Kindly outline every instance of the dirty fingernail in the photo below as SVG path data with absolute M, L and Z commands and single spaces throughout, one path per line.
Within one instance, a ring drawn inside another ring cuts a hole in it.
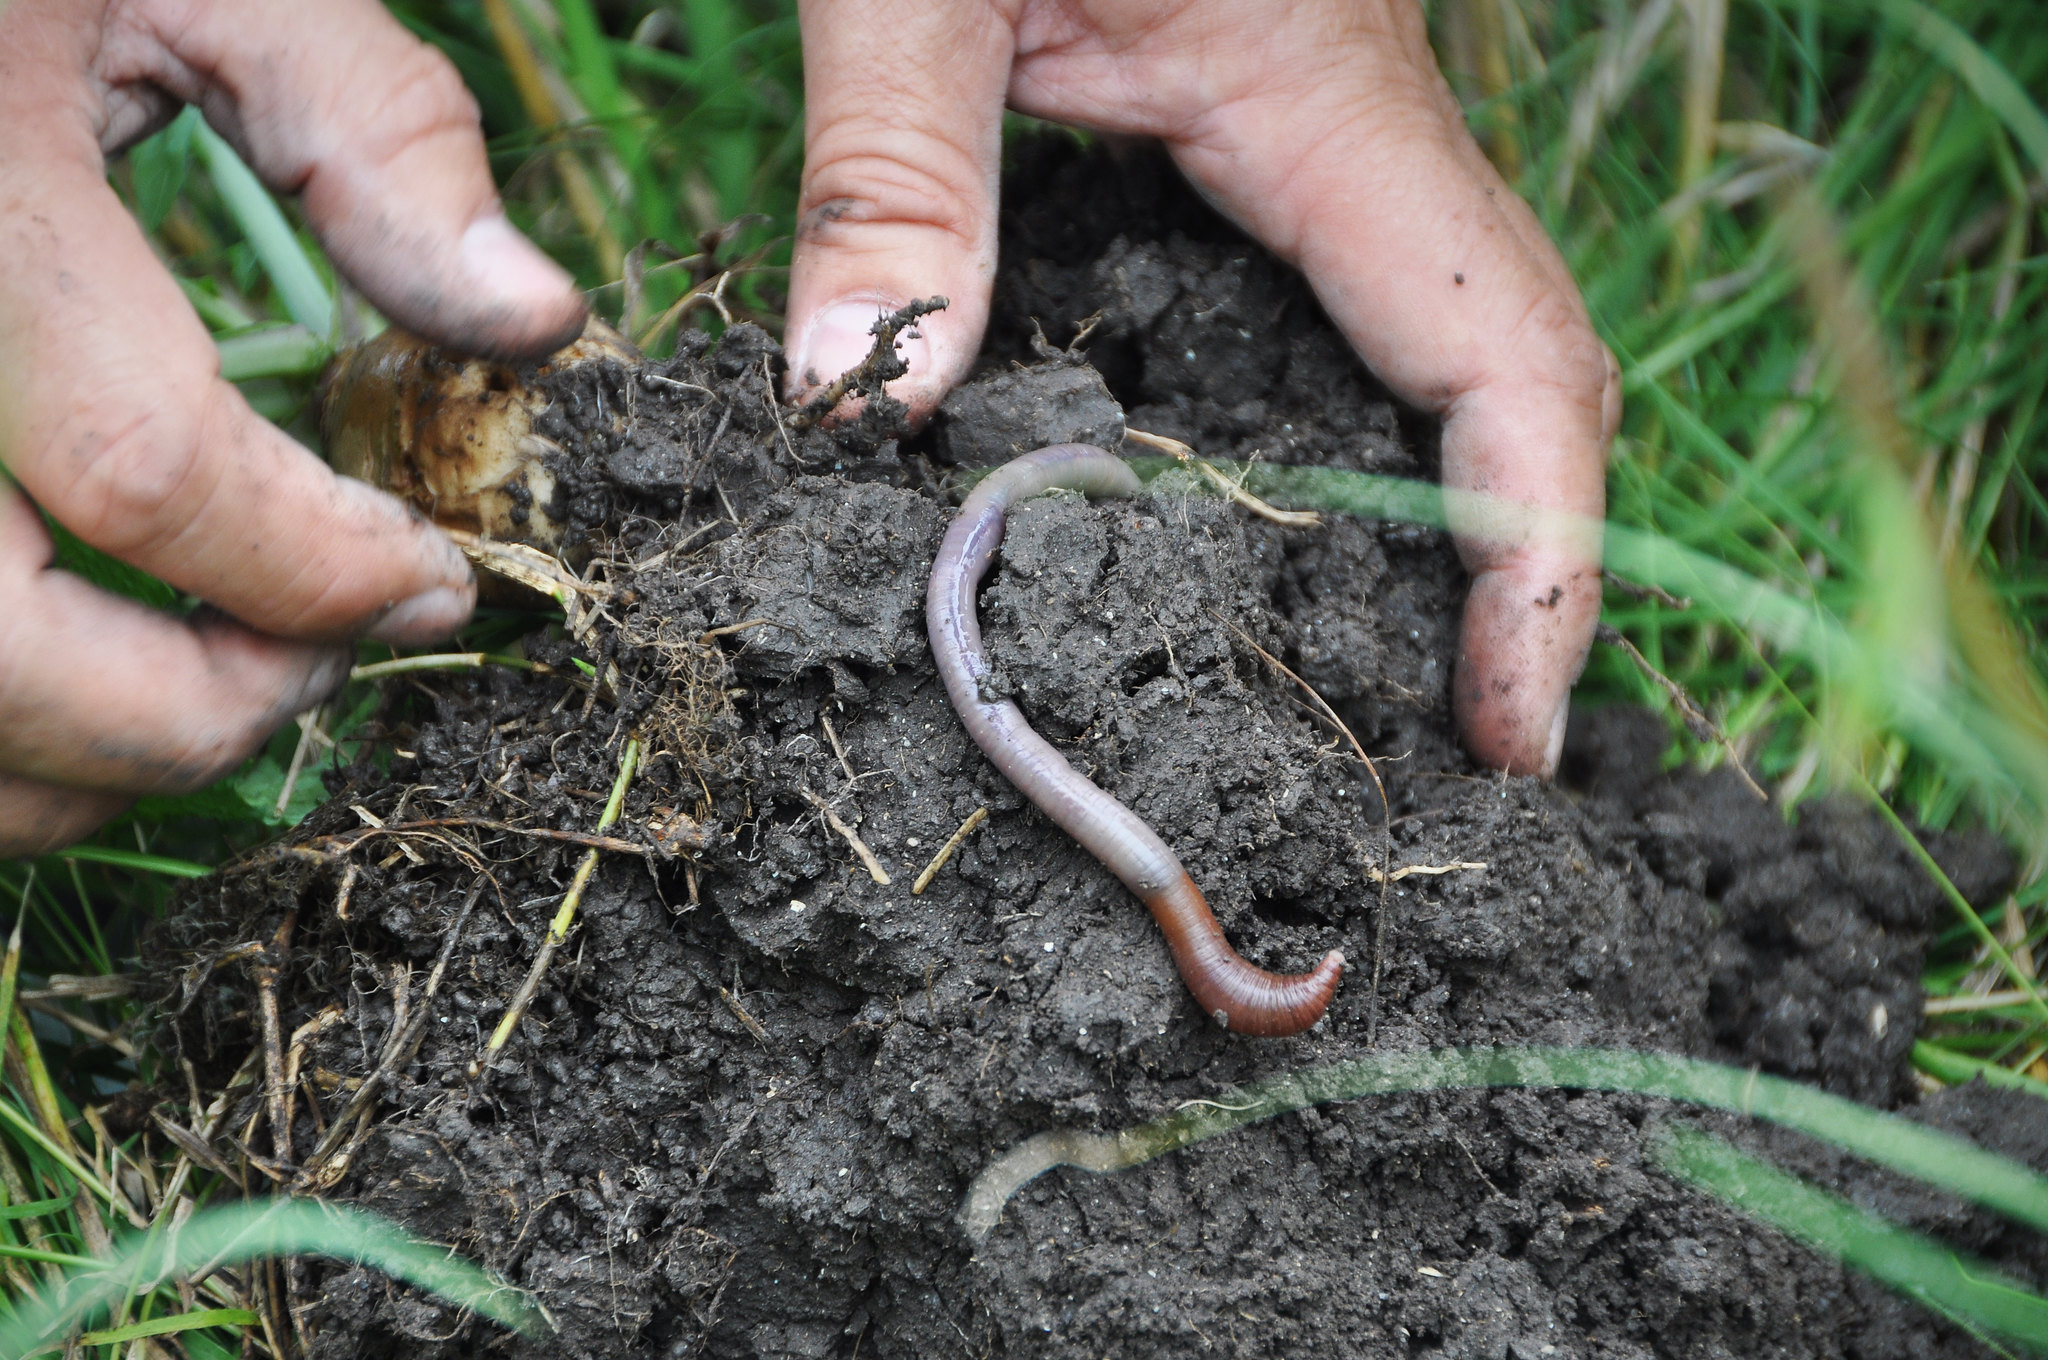
M 791 358 L 791 388 L 793 396 L 824 385 L 857 366 L 868 354 L 874 345 L 873 325 L 895 308 L 874 299 L 858 299 L 837 303 L 817 314 Z M 915 379 L 931 370 L 930 342 L 915 326 L 896 337 L 897 354 L 909 366 L 905 378 Z
M 512 301 L 537 305 L 553 304 L 574 287 L 570 276 L 516 230 L 505 216 L 496 214 L 474 220 L 463 234 L 460 247 L 460 263 L 472 284 Z
M 467 622 L 474 605 L 475 588 L 471 585 L 463 587 L 442 586 L 430 589 L 392 606 L 367 630 L 366 636 L 373 640 L 398 645 L 427 643 L 447 637 Z

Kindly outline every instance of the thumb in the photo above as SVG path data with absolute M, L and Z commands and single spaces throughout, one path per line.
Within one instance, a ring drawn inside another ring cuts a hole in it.
M 889 385 L 889 395 L 909 405 L 912 424 L 921 423 L 971 367 L 986 324 L 995 263 L 1001 117 L 1013 48 L 1012 34 L 993 6 L 967 0 L 815 0 L 799 6 L 803 48 L 814 57 L 806 63 L 806 149 L 789 298 L 786 396 L 798 401 L 858 364 L 875 343 L 870 332 L 877 319 L 922 296 L 943 295 L 950 303 L 898 339 L 898 353 L 909 371 Z

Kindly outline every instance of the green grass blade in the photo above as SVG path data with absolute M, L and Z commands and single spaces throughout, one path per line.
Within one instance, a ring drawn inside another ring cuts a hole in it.
M 212 867 L 180 859 L 111 847 L 83 844 L 66 848 L 58 858 L 94 863 L 179 878 L 200 878 L 212 872 Z
M 387 1221 L 365 1211 L 304 1199 L 243 1202 L 199 1211 L 173 1235 L 141 1234 L 119 1245 L 111 1261 L 72 1259 L 61 1263 L 78 1267 L 61 1286 L 22 1301 L 12 1316 L 0 1319 L 0 1355 L 34 1355 L 118 1300 L 189 1274 L 271 1256 L 318 1255 L 365 1264 L 513 1329 L 531 1334 L 546 1324 L 545 1316 L 530 1297 L 437 1246 L 415 1240 Z
M 1988 1085 L 2025 1092 L 2038 1098 L 2048 1099 L 2048 1084 L 2003 1066 L 1960 1054 L 1925 1040 L 1918 1040 L 1911 1050 L 1912 1061 L 1920 1070 L 1948 1084 L 1962 1084 L 1979 1077 Z
M 145 231 L 156 232 L 182 193 L 190 165 L 194 135 L 201 118 L 197 106 L 189 106 L 160 131 L 128 150 L 128 157 L 134 181 L 136 215 Z
M 2030 1292 L 2017 1280 L 1926 1237 L 1903 1228 L 1747 1154 L 1722 1139 L 1696 1129 L 1667 1125 L 1650 1140 L 1651 1160 L 1667 1173 L 1716 1197 L 1826 1256 L 1833 1257 L 1957 1322 L 1996 1333 L 2040 1351 L 2048 1351 L 2048 1301 Z
M 0 1206 L 0 1221 L 8 1221 L 60 1212 L 71 1206 L 73 1201 L 70 1197 L 60 1196 L 25 1203 Z
M 327 341 L 304 326 L 294 323 L 259 328 L 215 339 L 223 378 L 232 383 L 260 378 L 309 377 L 317 375 L 334 353 Z
M 317 337 L 331 337 L 336 329 L 334 299 L 279 206 L 255 175 L 226 141 L 202 122 L 196 132 L 196 148 L 226 206 L 236 220 L 293 320 Z
M 1954 22 L 1916 0 L 1881 0 L 1881 9 L 1907 27 L 1926 50 L 1950 69 L 2005 125 L 2040 170 L 2048 171 L 2048 120 L 2009 71 Z
M 1070 1165 L 1097 1172 L 1125 1169 L 1247 1124 L 1314 1104 L 1406 1091 L 1480 1087 L 1566 1088 L 1634 1093 L 1727 1110 L 1794 1129 L 2048 1232 L 2048 1176 L 1945 1133 L 1782 1078 L 1677 1056 L 1598 1049 L 1451 1048 L 1426 1052 L 1384 1055 L 1269 1077 L 1212 1101 L 1193 1102 L 1172 1114 L 1114 1135 L 1051 1133 L 1027 1141 L 994 1162 L 974 1181 L 960 1216 L 972 1236 L 986 1236 L 1014 1190 L 1051 1166 Z
M 102 589 L 137 600 L 159 610 L 173 610 L 181 598 L 176 590 L 155 577 L 80 540 L 72 532 L 44 513 L 43 521 L 56 546 L 56 564 Z
M 0 1122 L 10 1125 L 18 1135 L 34 1144 L 68 1174 L 109 1205 L 125 1205 L 125 1200 L 119 1198 L 109 1186 L 85 1168 L 10 1100 L 0 1096 Z
M 113 1345 L 148 1337 L 160 1336 L 211 1327 L 247 1327 L 259 1325 L 261 1319 L 253 1311 L 237 1308 L 217 1308 L 154 1319 L 105 1330 L 85 1333 L 78 1338 L 79 1346 Z
M 103 1268 L 103 1263 L 93 1258 L 35 1248 L 17 1246 L 0 1243 L 0 1256 L 70 1267 L 75 1269 L 96 1271 Z

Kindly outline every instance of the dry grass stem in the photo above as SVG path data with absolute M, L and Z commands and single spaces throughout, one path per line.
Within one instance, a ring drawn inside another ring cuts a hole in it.
M 721 986 L 719 990 L 719 995 L 731 1012 L 753 1036 L 756 1040 L 765 1046 L 769 1046 L 770 1042 L 767 1032 L 757 1019 L 750 1014 L 733 993 Z
M 266 1108 L 272 1132 L 272 1146 L 278 1166 L 285 1167 L 292 1163 L 291 1120 L 287 1110 L 284 1065 L 284 1046 L 279 1009 L 279 982 L 289 961 L 291 937 L 296 923 L 296 911 L 287 911 L 266 949 L 255 956 L 250 971 L 257 988 L 264 1058 Z
M 861 861 L 873 881 L 879 886 L 889 886 L 893 880 L 872 852 L 854 830 L 837 815 L 826 801 L 807 787 L 801 787 L 800 792 L 820 813 L 829 826 L 843 838 Z
M 988 817 L 988 809 L 983 806 L 975 809 L 941 847 L 914 881 L 911 890 L 913 895 L 921 895 L 962 844 Z
M 585 581 L 564 567 L 557 558 L 528 545 L 494 540 L 465 530 L 447 529 L 446 533 L 473 563 L 555 600 L 567 610 L 579 598 L 586 597 L 601 601 L 610 597 L 611 589 Z
M 324 713 L 324 705 L 317 705 L 297 716 L 300 733 L 273 809 L 273 815 L 278 818 L 284 817 L 294 794 L 308 756 L 319 732 Z
M 1927 997 L 1923 1004 L 1924 1014 L 1931 1016 L 1970 1013 L 2009 1007 L 2030 1006 L 2032 998 L 2030 993 L 2016 989 L 2002 989 L 1975 995 L 1962 995 L 1946 997 Z
M 394 675 L 420 672 L 477 668 L 489 665 L 497 665 L 545 674 L 552 674 L 552 668 L 514 656 L 479 652 L 416 655 L 356 666 L 350 672 L 351 681 L 367 681 Z
M 132 1061 L 140 1058 L 141 1052 L 134 1044 L 122 1036 L 56 1004 L 40 994 L 24 992 L 19 997 L 20 1005 L 54 1020 L 86 1038 L 110 1047 Z

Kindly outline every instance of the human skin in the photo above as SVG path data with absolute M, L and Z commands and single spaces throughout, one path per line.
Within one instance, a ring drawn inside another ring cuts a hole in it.
M 1454 683 L 1454 707 L 1468 747 L 1482 762 L 1517 773 L 1552 774 L 1562 745 L 1566 706 L 1598 619 L 1605 454 L 1620 415 L 1618 375 L 1557 252 L 1529 210 L 1484 159 L 1435 63 L 1415 0 L 811 0 L 798 6 L 806 61 L 806 154 L 788 314 L 789 394 L 799 398 L 859 360 L 875 313 L 936 292 L 952 302 L 900 348 L 912 371 L 888 389 L 922 416 L 970 369 L 987 320 L 995 259 L 1001 110 L 1162 142 L 1198 191 L 1304 274 L 1330 316 L 1372 370 L 1401 398 L 1441 418 L 1444 485 L 1562 513 L 1520 517 L 1525 528 L 1487 533 L 1471 499 L 1454 499 L 1452 529 L 1471 580 Z
M 20 488 L 0 476 L 0 857 L 68 844 L 142 793 L 195 789 L 231 768 L 292 714 L 325 697 L 345 676 L 354 635 L 412 644 L 443 636 L 465 621 L 475 596 L 468 564 L 448 540 L 384 494 L 343 478 L 254 413 L 219 375 L 213 342 L 106 182 L 105 157 L 151 131 L 186 102 L 196 103 L 274 189 L 295 195 L 338 268 L 398 322 L 463 349 L 508 356 L 545 354 L 578 333 L 585 308 L 570 279 L 505 224 L 484 156 L 475 104 L 447 61 L 406 33 L 372 0 L 273 5 L 262 0 L 12 0 L 0 10 L 0 461 Z M 81 538 L 209 602 L 212 608 L 185 622 L 116 598 L 50 566 L 53 542 L 24 493 Z
M 105 160 L 193 102 L 273 188 L 298 198 L 338 269 L 397 323 L 457 348 L 508 358 L 544 354 L 577 332 L 584 309 L 568 278 L 506 225 L 484 161 L 475 105 L 446 61 L 407 34 L 372 0 L 15 0 L 0 6 L 0 458 L 19 490 L 0 478 L 0 856 L 38 852 L 74 841 L 141 793 L 189 790 L 217 777 L 344 677 L 353 636 L 423 644 L 458 628 L 475 598 L 469 569 L 447 539 L 382 494 L 340 477 L 252 412 L 218 372 L 215 346 L 105 181 Z M 807 150 L 789 317 L 792 396 L 852 365 L 877 308 L 940 291 L 954 300 L 903 349 L 912 371 L 891 389 L 923 417 L 970 366 L 989 312 L 1001 108 L 1162 140 L 1200 191 L 1302 271 L 1361 356 L 1404 398 L 1443 417 L 1445 483 L 1599 519 L 1605 446 L 1619 411 L 1614 372 L 1556 252 L 1470 140 L 1407 0 L 1272 4 L 1203 0 L 1178 5 L 964 0 L 812 0 L 799 6 L 807 61 Z M 1487 763 L 1534 774 L 1554 768 L 1568 686 L 1582 664 L 1599 604 L 1594 537 L 1485 536 L 1461 522 L 1458 545 L 1473 575 L 1454 696 L 1469 746 Z M 188 621 L 153 613 L 57 570 L 37 506 L 77 534 L 210 604 Z

